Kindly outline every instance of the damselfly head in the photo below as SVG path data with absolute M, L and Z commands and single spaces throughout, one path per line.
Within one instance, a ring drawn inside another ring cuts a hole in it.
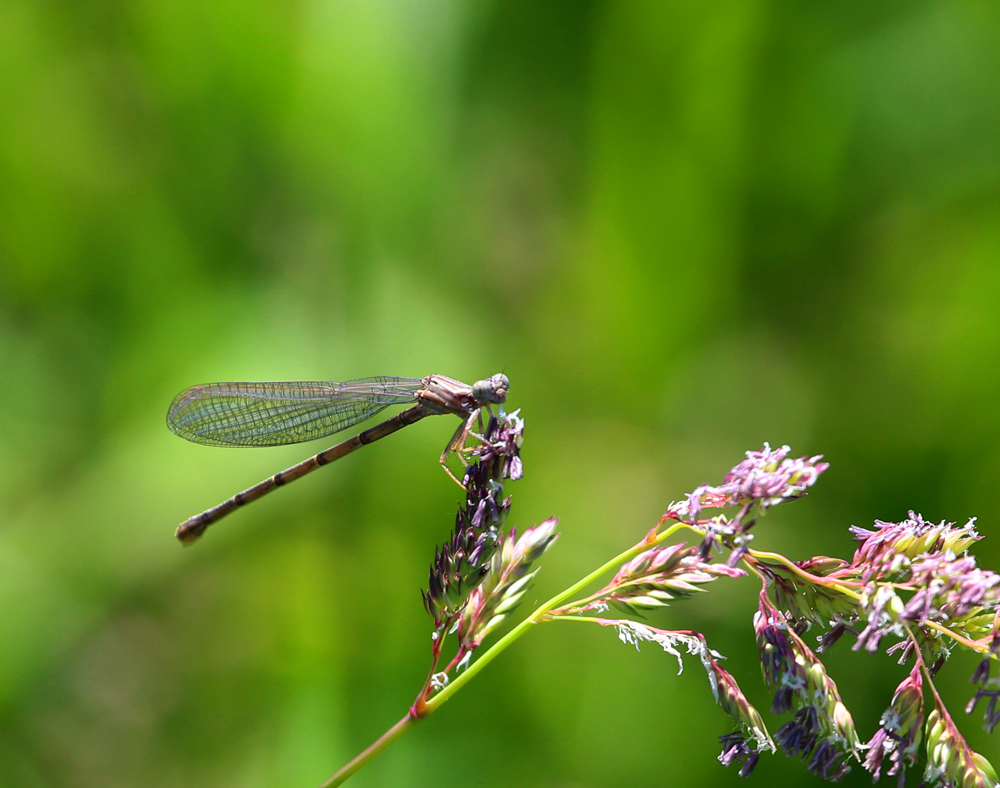
M 486 380 L 477 381 L 472 387 L 473 396 L 477 402 L 484 403 L 494 403 L 501 404 L 505 402 L 509 387 L 509 379 L 504 374 L 497 374 Z

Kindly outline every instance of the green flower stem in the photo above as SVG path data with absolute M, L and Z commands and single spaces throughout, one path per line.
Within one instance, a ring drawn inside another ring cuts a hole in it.
M 340 785 L 369 762 L 379 753 L 416 723 L 419 718 L 414 717 L 408 714 L 387 731 L 377 740 L 365 750 L 358 755 L 322 784 L 321 788 L 333 788 Z
M 632 586 L 640 586 L 647 582 L 646 577 L 642 579 L 621 583 L 610 589 L 605 588 L 588 596 L 577 599 L 570 603 L 555 610 L 552 618 L 559 617 L 566 615 L 573 615 L 574 612 L 593 602 L 606 597 L 610 594 Z
M 794 573 L 814 584 L 838 591 L 859 601 L 861 595 L 849 587 L 849 585 L 863 585 L 859 582 L 839 580 L 813 575 L 803 570 L 785 557 L 777 553 L 751 550 L 747 552 L 753 559 L 765 559 L 775 561 L 783 565 Z
M 572 621 L 598 624 L 602 626 L 607 626 L 609 621 L 608 619 L 603 619 L 596 617 L 570 615 L 565 616 L 554 616 L 546 620 Z
M 931 621 L 927 621 L 925 625 L 929 628 L 933 629 L 946 636 L 979 653 L 984 654 L 988 653 L 990 650 L 988 645 L 984 639 L 980 641 L 973 641 L 960 635 L 952 630 L 936 622 Z M 991 654 L 991 659 L 998 660 L 997 656 Z
M 574 611 L 588 604 L 608 595 L 609 591 L 603 589 L 588 596 L 576 600 L 556 610 L 556 615 L 560 617 L 565 614 L 570 614 Z
M 919 666 L 924 677 L 925 682 L 930 686 L 938 707 L 943 708 L 947 715 L 947 710 L 942 701 L 934 683 L 933 678 L 924 659 L 923 654 L 918 641 L 913 631 L 909 625 L 904 622 L 903 627 L 909 639 L 913 646 L 913 652 L 916 666 Z
M 678 523 L 652 539 L 648 539 L 613 558 L 564 591 L 547 601 L 485 652 L 460 675 L 425 704 L 426 713 L 430 714 L 446 701 L 466 683 L 510 645 L 536 624 L 544 620 L 550 611 L 604 574 L 630 559 L 667 539 L 685 524 Z

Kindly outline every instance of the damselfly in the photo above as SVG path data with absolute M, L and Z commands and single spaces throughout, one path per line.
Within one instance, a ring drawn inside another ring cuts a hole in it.
M 504 374 L 498 374 L 471 386 L 437 374 L 422 378 L 376 377 L 340 382 L 217 383 L 190 387 L 175 398 L 166 417 L 169 429 L 184 439 L 204 445 L 231 447 L 258 447 L 284 445 L 312 440 L 337 433 L 371 417 L 389 406 L 414 403 L 410 408 L 243 491 L 182 523 L 175 532 L 178 539 L 186 544 L 194 543 L 212 523 L 271 491 L 429 415 L 454 414 L 463 420 L 441 454 L 440 462 L 450 477 L 461 485 L 446 464 L 449 453 L 454 451 L 460 458 L 473 425 L 485 407 L 505 402 L 510 382 Z

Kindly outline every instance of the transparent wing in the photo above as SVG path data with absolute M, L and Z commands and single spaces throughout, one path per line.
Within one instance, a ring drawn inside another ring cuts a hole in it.
M 171 404 L 167 417 L 167 425 L 172 432 L 189 441 L 211 446 L 251 447 L 274 446 L 309 441 L 341 431 L 369 418 L 390 405 L 414 403 L 414 394 L 424 387 L 421 379 L 394 377 L 374 377 L 341 382 L 216 383 L 191 387 L 180 394 Z

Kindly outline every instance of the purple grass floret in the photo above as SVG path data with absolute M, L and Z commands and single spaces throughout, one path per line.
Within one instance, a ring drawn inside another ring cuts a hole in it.
M 702 484 L 682 501 L 673 503 L 669 506 L 665 517 L 699 526 L 705 536 L 701 549 L 701 557 L 707 560 L 710 550 L 726 548 L 732 550 L 726 564 L 734 568 L 746 553 L 753 537 L 749 532 L 756 523 L 754 513 L 763 514 L 766 510 L 783 502 L 801 497 L 828 467 L 829 463 L 821 462 L 822 455 L 787 460 L 790 449 L 787 445 L 773 451 L 766 442 L 760 451 L 748 451 L 744 460 L 731 469 L 719 486 Z M 707 519 L 698 519 L 703 509 L 719 509 L 739 506 L 739 511 L 731 520 L 723 515 Z
M 775 740 L 787 755 L 808 759 L 807 769 L 827 780 L 839 781 L 849 770 L 847 758 L 857 757 L 861 744 L 856 734 L 853 721 L 824 665 L 769 600 L 766 591 L 761 591 L 755 625 L 758 646 L 765 682 L 775 693 L 772 708 L 773 713 L 795 712 L 794 718 L 775 732 Z
M 590 610 L 607 611 L 609 603 L 628 613 L 637 614 L 641 610 L 650 610 L 669 605 L 672 601 L 689 598 L 693 593 L 706 591 L 702 586 L 720 577 L 739 577 L 745 575 L 745 570 L 703 561 L 696 547 L 686 547 L 684 542 L 670 545 L 650 548 L 622 566 L 611 582 L 600 591 L 592 595 L 586 603 L 571 610 L 576 613 Z M 570 609 L 560 609 L 559 614 L 568 613 Z
M 958 557 L 949 550 L 945 552 L 921 557 L 911 566 L 911 581 L 917 588 L 916 592 L 906 604 L 902 614 L 902 618 L 924 625 L 930 620 L 944 621 L 963 618 L 976 609 L 995 610 L 1000 599 L 1000 575 L 977 567 L 975 558 L 970 555 Z
M 874 782 L 879 779 L 884 758 L 888 757 L 890 764 L 887 775 L 898 776 L 899 785 L 904 785 L 905 769 L 915 764 L 922 735 L 924 719 L 923 708 L 923 682 L 920 667 L 916 666 L 897 687 L 889 707 L 882 715 L 879 728 L 867 745 L 868 750 L 863 765 L 873 776 Z
M 775 751 L 776 747 L 759 712 L 751 705 L 735 680 L 720 664 L 722 656 L 710 648 L 704 635 L 698 632 L 663 630 L 629 620 L 615 620 L 599 618 L 593 621 L 601 625 L 616 628 L 621 641 L 638 649 L 643 642 L 655 643 L 678 660 L 678 673 L 683 672 L 683 652 L 698 657 L 707 673 L 713 696 L 720 707 L 741 730 L 719 737 L 724 749 L 718 758 L 726 767 L 737 761 L 743 764 L 738 774 L 743 777 L 748 776 L 758 761 L 761 751 Z
M 469 594 L 482 580 L 488 570 L 511 505 L 510 498 L 504 496 L 504 481 L 524 472 L 519 453 L 523 441 L 524 423 L 516 412 L 490 418 L 482 444 L 468 451 L 473 460 L 466 469 L 463 481 L 466 491 L 465 504 L 457 511 L 455 528 L 451 538 L 437 550 L 429 573 L 428 588 L 423 594 L 424 606 L 438 627 L 455 616 L 462 609 Z
M 933 788 L 994 788 L 998 785 L 997 776 L 990 762 L 980 754 L 972 750 L 955 725 L 945 706 L 934 692 L 935 706 L 928 716 L 926 723 L 926 740 L 927 762 L 924 774 L 924 784 Z
M 875 521 L 875 529 L 871 530 L 853 526 L 849 528 L 861 545 L 856 549 L 853 565 L 863 570 L 862 579 L 866 582 L 874 578 L 892 579 L 908 570 L 913 560 L 922 555 L 950 552 L 959 556 L 973 544 L 982 538 L 975 529 L 975 518 L 971 518 L 962 528 L 956 528 L 954 523 L 943 522 L 936 524 L 926 522 L 921 515 L 911 510 L 907 519 L 898 523 Z
M 760 751 L 754 747 L 753 739 L 744 733 L 731 733 L 718 737 L 723 749 L 717 759 L 724 765 L 728 767 L 734 763 L 740 763 L 741 767 L 738 772 L 739 777 L 748 777 L 756 766 L 760 757 Z
M 773 451 L 766 442 L 760 451 L 747 451 L 746 459 L 730 470 L 720 486 L 701 485 L 688 496 L 686 510 L 678 510 L 683 519 L 697 519 L 703 507 L 718 508 L 756 503 L 765 509 L 801 496 L 830 465 L 821 461 L 822 454 L 808 458 L 786 459 L 790 449 L 787 445 Z

